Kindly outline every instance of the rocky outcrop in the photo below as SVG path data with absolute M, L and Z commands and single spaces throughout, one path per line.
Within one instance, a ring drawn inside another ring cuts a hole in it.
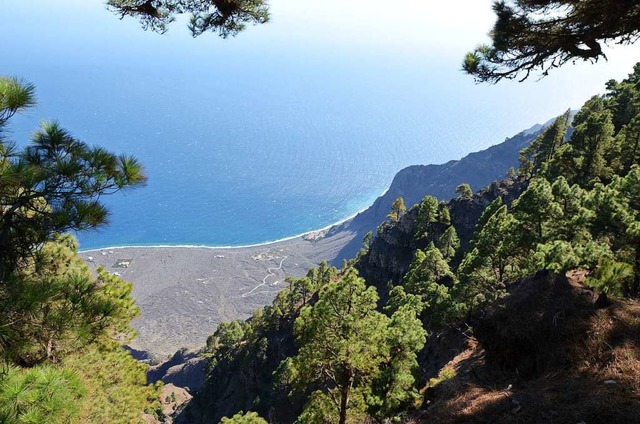
M 362 237 L 369 231 L 375 231 L 376 227 L 385 220 L 395 199 L 402 196 L 408 208 L 419 202 L 424 196 L 431 195 L 441 200 L 447 200 L 455 196 L 455 188 L 462 183 L 468 183 L 475 191 L 505 177 L 510 167 L 518 168 L 519 151 L 530 144 L 551 121 L 542 125 L 538 124 L 501 143 L 479 152 L 472 153 L 462 159 L 436 165 L 417 165 L 404 168 L 396 174 L 388 190 L 373 203 L 370 207 L 342 225 L 334 227 L 328 235 L 340 231 L 352 231 L 358 235 L 338 254 L 337 265 L 343 259 L 349 259 L 355 256 L 361 246 Z
M 191 393 L 195 393 L 203 384 L 205 380 L 206 368 L 209 360 L 199 352 L 192 352 L 185 349 L 181 349 L 173 355 L 171 359 L 161 364 L 151 367 L 147 373 L 147 380 L 150 384 L 158 381 L 162 381 L 166 384 L 171 384 L 177 387 L 188 389 Z
M 192 396 L 190 392 L 181 387 L 178 387 L 170 383 L 163 386 L 160 398 L 163 413 L 165 417 L 171 417 L 192 399 Z M 170 418 L 168 422 L 172 421 Z
M 276 372 L 283 360 L 296 354 L 293 332 L 293 319 L 280 322 L 279 328 L 266 331 L 261 334 L 260 342 L 243 345 L 233 354 L 220 359 L 209 371 L 204 384 L 191 401 L 175 418 L 175 424 L 194 424 L 217 423 L 225 416 L 231 416 L 240 411 L 253 411 L 275 423 L 292 423 L 300 413 L 303 405 L 301 399 L 290 396 L 288 390 L 275 384 Z
M 399 283 L 411 264 L 415 250 L 419 248 L 424 249 L 430 241 L 436 241 L 448 227 L 438 224 L 432 226 L 428 239 L 416 240 L 415 236 L 418 212 L 417 208 L 413 208 L 401 217 L 399 222 L 381 227 L 382 231 L 375 237 L 367 254 L 358 261 L 357 268 L 368 283 L 376 285 L 382 297 L 386 295 L 389 280 L 395 284 Z M 476 193 L 470 198 L 457 197 L 449 201 L 446 206 L 450 210 L 451 224 L 455 228 L 461 243 L 460 253 L 465 252 L 474 232 L 476 224 L 485 208 L 498 197 L 502 197 L 504 203 L 509 204 L 519 196 L 526 187 L 526 181 L 508 178 L 501 181 L 492 183 L 486 188 Z M 460 260 L 459 256 L 456 261 Z

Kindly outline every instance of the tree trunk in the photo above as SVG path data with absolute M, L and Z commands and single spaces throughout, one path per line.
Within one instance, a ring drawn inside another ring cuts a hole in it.
M 340 411 L 339 424 L 346 424 L 348 401 L 349 399 L 349 391 L 348 386 L 346 386 L 342 388 L 341 393 L 341 400 Z
M 633 284 L 631 290 L 631 297 L 635 298 L 639 296 L 640 286 L 640 243 L 637 243 L 635 250 L 634 278 Z
M 345 385 L 340 389 L 341 393 L 340 412 L 339 420 L 339 424 L 346 424 L 348 403 L 349 403 L 349 395 L 350 389 L 353 383 L 353 374 L 350 369 L 347 373 L 348 377 Z
M 6 257 L 7 250 L 7 246 L 9 235 L 10 230 L 9 225 L 7 225 L 3 217 L 0 221 L 3 224 L 0 230 L 0 283 L 4 282 L 7 276 L 8 272 L 8 260 Z
M 55 358 L 53 354 L 53 347 L 54 349 L 53 339 L 51 336 L 48 341 L 46 349 L 47 353 L 47 359 L 55 363 Z
M 543 242 L 543 221 L 542 223 L 543 218 L 541 216 L 538 221 L 538 234 L 539 238 L 538 242 L 541 243 Z
M 625 171 L 628 173 L 635 162 L 636 154 L 637 156 L 638 149 L 640 146 L 640 136 L 639 134 L 636 138 L 632 152 L 629 156 L 627 165 Z

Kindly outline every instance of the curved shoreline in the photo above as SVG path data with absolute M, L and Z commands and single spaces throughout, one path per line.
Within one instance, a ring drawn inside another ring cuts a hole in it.
M 162 358 L 173 353 L 182 347 L 197 349 L 201 348 L 220 322 L 232 320 L 249 318 L 255 310 L 270 304 L 283 285 L 271 286 L 275 279 L 280 281 L 284 276 L 301 277 L 320 262 L 334 263 L 358 233 L 346 224 L 332 229 L 330 233 L 321 238 L 299 237 L 274 243 L 261 244 L 242 248 L 221 248 L 190 246 L 186 248 L 173 246 L 161 247 L 123 247 L 81 251 L 80 255 L 92 269 L 101 268 L 133 284 L 132 295 L 141 312 L 132 325 L 139 336 L 129 344 L 132 348 L 149 352 L 155 357 Z
M 78 253 L 83 253 L 107 250 L 123 249 L 142 248 L 173 248 L 204 249 L 235 249 L 252 248 L 270 245 L 282 242 L 293 240 L 315 232 L 327 231 L 334 227 L 341 225 L 351 220 L 361 213 L 370 208 L 373 202 L 366 207 L 351 215 L 343 219 L 319 229 L 314 229 L 295 235 L 275 240 L 243 245 L 224 245 L 220 246 L 204 245 L 191 245 L 187 244 L 183 245 L 178 244 L 154 245 L 125 245 L 83 249 L 79 249 Z M 386 194 L 389 189 L 388 187 L 376 199 Z

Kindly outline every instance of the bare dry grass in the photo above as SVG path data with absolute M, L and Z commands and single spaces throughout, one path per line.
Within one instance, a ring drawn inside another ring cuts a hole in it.
M 414 423 L 550 423 L 623 424 L 640 423 L 640 302 L 613 299 L 609 307 L 573 314 L 571 320 L 562 321 L 557 331 L 563 336 L 544 344 L 550 354 L 564 356 L 555 360 L 540 357 L 539 351 L 534 356 L 545 364 L 540 373 L 527 376 L 519 375 L 517 370 L 491 358 L 487 360 L 487 353 L 480 344 L 472 343 L 443 368 L 456 370 L 456 377 L 442 381 L 434 387 L 427 387 L 424 393 L 425 400 L 422 410 L 407 422 Z M 571 280 L 572 294 L 566 301 L 584 299 L 584 288 Z M 534 335 L 533 329 L 519 329 L 523 334 Z

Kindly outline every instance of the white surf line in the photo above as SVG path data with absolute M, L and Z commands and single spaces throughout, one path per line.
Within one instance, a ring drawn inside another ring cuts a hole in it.
M 218 250 L 227 250 L 252 248 L 277 244 L 293 240 L 315 232 L 327 231 L 333 228 L 341 225 L 350 220 L 370 208 L 377 198 L 384 196 L 390 188 L 386 188 L 380 195 L 376 197 L 366 206 L 357 212 L 324 227 L 295 235 L 274 240 L 257 243 L 253 243 L 244 245 L 225 245 L 215 246 L 200 244 L 201 245 L 179 244 L 138 245 L 123 245 L 84 249 L 80 248 L 77 253 L 83 254 L 87 253 L 121 249 L 135 249 L 139 248 L 154 249 L 177 248 L 199 249 Z
M 267 268 L 267 275 L 263 278 L 262 283 L 258 285 L 252 289 L 248 292 L 241 295 L 242 299 L 250 295 L 254 294 L 254 293 L 257 289 L 266 285 L 267 285 L 267 281 L 266 280 L 271 276 L 275 276 L 274 272 L 272 271 L 280 270 L 283 268 L 282 267 L 284 260 L 288 258 L 288 256 L 284 256 L 281 260 L 279 266 L 276 268 L 273 267 Z

